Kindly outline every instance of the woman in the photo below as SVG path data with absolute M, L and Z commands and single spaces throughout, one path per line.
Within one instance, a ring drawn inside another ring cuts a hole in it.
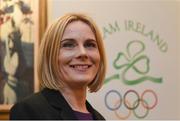
M 43 88 L 40 92 L 33 95 L 14 105 L 10 112 L 10 119 L 58 119 L 69 120 L 73 119 L 82 120 L 104 120 L 103 116 L 99 113 L 90 105 L 86 99 L 86 93 L 88 88 L 90 92 L 95 92 L 99 90 L 103 83 L 105 77 L 106 67 L 106 62 L 104 49 L 102 37 L 96 25 L 92 19 L 87 16 L 83 14 L 78 14 L 72 13 L 64 16 L 53 23 L 47 30 L 41 42 L 39 58 L 38 59 L 38 76 Z

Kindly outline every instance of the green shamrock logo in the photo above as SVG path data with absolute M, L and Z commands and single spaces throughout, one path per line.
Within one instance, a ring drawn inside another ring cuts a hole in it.
M 134 41 L 129 42 L 127 46 L 127 54 L 120 52 L 118 53 L 116 58 L 113 63 L 114 68 L 118 70 L 122 70 L 121 76 L 118 74 L 116 74 L 110 77 L 105 80 L 105 83 L 109 82 L 111 80 L 116 79 L 120 79 L 127 85 L 135 85 L 143 82 L 148 80 L 153 82 L 156 83 L 162 83 L 162 78 L 158 78 L 151 76 L 148 75 L 148 73 L 150 69 L 150 60 L 147 56 L 143 54 L 144 49 L 145 51 L 145 46 L 142 42 L 138 40 L 134 40 Z M 138 74 L 137 78 L 133 79 L 128 79 L 126 78 L 129 71 L 136 73 L 137 76 Z

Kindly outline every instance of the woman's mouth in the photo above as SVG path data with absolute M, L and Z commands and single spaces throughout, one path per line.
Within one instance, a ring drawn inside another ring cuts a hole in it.
M 92 66 L 90 65 L 70 65 L 70 67 L 78 71 L 85 71 Z

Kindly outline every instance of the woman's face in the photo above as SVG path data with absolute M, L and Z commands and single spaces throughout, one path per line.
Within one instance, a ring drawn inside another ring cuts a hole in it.
M 82 86 L 86 87 L 95 77 L 98 71 L 100 63 L 100 56 L 95 36 L 89 25 L 81 21 L 75 21 L 69 24 L 68 24 L 66 28 L 63 36 L 61 41 L 59 58 L 58 59 L 60 72 L 60 76 L 62 81 L 69 86 L 77 88 L 81 88 Z

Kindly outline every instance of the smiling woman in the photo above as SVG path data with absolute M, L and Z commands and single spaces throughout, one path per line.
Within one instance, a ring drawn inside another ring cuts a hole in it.
M 85 23 L 81 21 L 74 21 L 67 26 L 64 32 L 62 39 L 61 43 L 62 42 L 59 55 L 60 74 L 61 80 L 64 80 L 66 85 L 72 88 L 85 88 L 92 82 L 95 77 L 99 68 L 100 62 L 100 57 L 95 36 L 90 27 Z
M 43 89 L 39 92 L 27 98 L 13 106 L 10 115 L 10 119 L 54 119 L 73 120 L 71 119 L 80 120 L 104 120 L 104 117 L 92 107 L 86 99 L 86 93 L 88 88 L 90 92 L 96 92 L 102 87 L 103 81 L 105 77 L 106 67 L 106 63 L 105 52 L 102 37 L 98 28 L 93 20 L 89 17 L 83 14 L 74 13 L 70 13 L 56 20 L 53 24 L 49 26 L 41 42 L 39 55 L 38 62 L 38 76 Z

